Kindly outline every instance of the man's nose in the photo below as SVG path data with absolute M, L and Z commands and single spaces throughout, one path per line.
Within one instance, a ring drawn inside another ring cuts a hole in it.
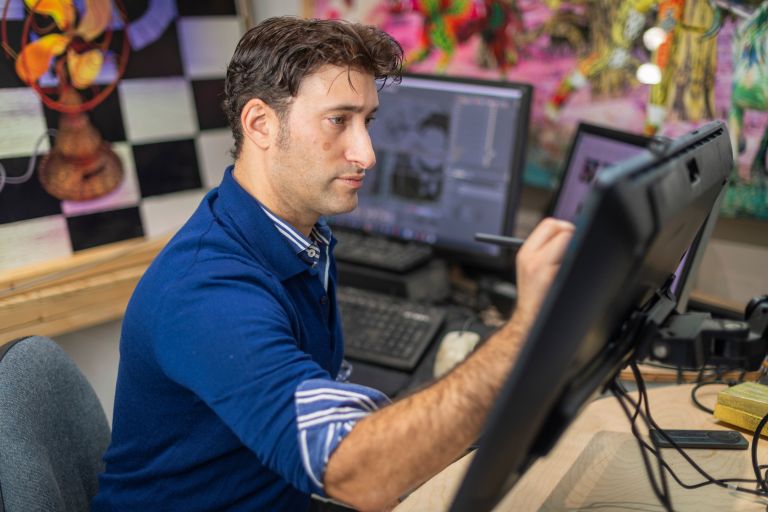
M 369 169 L 375 165 L 376 159 L 370 136 L 366 127 L 355 129 L 347 154 L 347 159 L 359 168 L 364 169 Z

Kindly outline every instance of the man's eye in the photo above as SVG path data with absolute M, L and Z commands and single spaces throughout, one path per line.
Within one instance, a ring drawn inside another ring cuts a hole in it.
M 371 118 L 367 118 L 365 122 L 366 126 L 370 125 L 376 118 L 374 117 L 369 117 Z
M 345 122 L 345 118 L 342 116 L 337 116 L 329 118 L 330 122 L 334 125 L 343 125 Z

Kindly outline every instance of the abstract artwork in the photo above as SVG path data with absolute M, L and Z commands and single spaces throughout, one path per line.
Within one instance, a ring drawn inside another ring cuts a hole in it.
M 524 180 L 529 186 L 556 188 L 568 143 L 579 120 L 632 132 L 674 137 L 715 118 L 728 122 L 736 160 L 722 208 L 722 216 L 768 219 L 768 0 L 620 0 L 314 0 L 305 15 L 321 18 L 343 18 L 375 24 L 393 35 L 405 49 L 407 70 L 530 83 L 535 89 Z

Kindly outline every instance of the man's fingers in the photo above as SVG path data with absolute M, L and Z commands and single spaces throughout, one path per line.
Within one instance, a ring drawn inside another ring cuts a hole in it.
M 516 266 L 518 270 L 518 275 L 526 274 L 538 274 L 546 269 L 561 265 L 564 254 L 573 234 L 572 230 L 566 229 L 554 233 L 543 245 L 534 251 L 524 252 L 522 250 L 518 252 L 516 260 Z
M 527 238 L 520 251 L 536 251 L 563 232 L 570 234 L 575 228 L 573 224 L 569 222 L 552 218 L 544 218 L 536 227 Z
M 561 264 L 566 248 L 570 242 L 573 232 L 572 230 L 564 230 L 558 232 L 541 247 L 540 252 L 542 259 L 552 264 Z

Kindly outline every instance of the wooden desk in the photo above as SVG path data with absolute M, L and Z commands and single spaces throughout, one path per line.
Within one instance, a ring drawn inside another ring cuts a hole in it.
M 588 406 L 571 426 L 550 454 L 535 463 L 495 510 L 520 512 L 527 511 L 597 510 L 601 512 L 613 510 L 658 511 L 663 510 L 650 487 L 636 442 L 629 430 L 629 422 L 613 397 L 598 399 Z M 657 387 L 649 391 L 649 399 L 654 419 L 664 428 L 727 429 L 709 414 L 695 408 L 690 401 L 691 385 Z M 751 510 L 765 512 L 768 500 L 712 486 L 686 491 L 668 477 L 674 509 L 682 511 L 712 511 Z M 471 455 L 454 463 L 420 488 L 396 508 L 397 512 L 447 510 L 469 462 Z M 731 477 L 754 478 L 748 450 L 735 451 L 715 450 L 688 450 L 692 458 L 714 477 L 725 478 Z M 704 480 L 679 455 L 670 450 L 664 450 L 665 459 L 685 483 L 696 483 Z M 699 389 L 702 403 L 714 405 L 718 385 Z M 760 463 L 768 463 L 768 440 L 759 444 Z M 744 434 L 751 441 L 751 434 Z

